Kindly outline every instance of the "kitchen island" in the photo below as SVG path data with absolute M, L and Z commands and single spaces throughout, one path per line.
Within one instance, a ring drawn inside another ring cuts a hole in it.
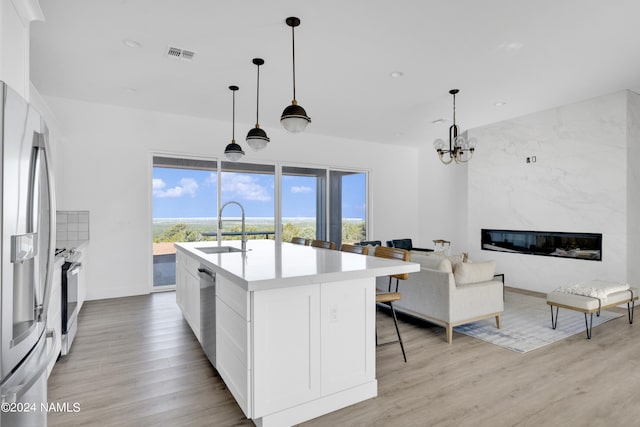
M 279 426 L 296 424 L 378 395 L 375 372 L 375 277 L 419 271 L 418 264 L 266 240 L 249 240 L 246 253 L 240 251 L 240 241 L 176 243 L 177 255 L 177 302 L 199 341 L 246 416 L 259 426 Z M 205 285 L 213 282 L 205 276 L 215 277 L 215 286 Z

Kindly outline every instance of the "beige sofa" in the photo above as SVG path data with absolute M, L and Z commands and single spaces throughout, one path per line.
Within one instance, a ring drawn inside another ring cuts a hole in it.
M 398 290 L 402 293 L 402 299 L 394 304 L 397 310 L 445 327 L 447 343 L 452 343 L 452 327 L 483 319 L 495 317 L 497 329 L 501 324 L 501 315 L 504 309 L 503 298 L 503 285 L 501 281 L 493 280 L 495 269 L 495 261 L 472 263 L 461 262 L 461 258 L 432 255 L 412 251 L 411 261 L 421 263 L 421 272 L 411 273 L 408 280 L 400 281 Z M 379 289 L 388 290 L 388 277 L 379 277 L 377 285 Z

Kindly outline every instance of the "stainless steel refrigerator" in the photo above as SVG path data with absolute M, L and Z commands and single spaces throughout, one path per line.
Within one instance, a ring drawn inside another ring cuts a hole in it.
M 54 355 L 47 353 L 46 339 L 52 338 L 46 329 L 46 317 L 53 276 L 55 236 L 55 202 L 47 127 L 38 112 L 16 92 L 0 81 L 0 134 L 1 142 L 0 163 L 0 199 L 1 205 L 0 228 L 1 237 L 0 342 L 0 427 L 46 426 L 46 417 L 47 383 L 46 366 Z

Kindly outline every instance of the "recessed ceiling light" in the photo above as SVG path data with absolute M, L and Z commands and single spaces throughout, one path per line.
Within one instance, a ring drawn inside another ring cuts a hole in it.
M 399 71 L 394 71 L 390 73 L 390 77 L 394 78 L 398 78 L 403 76 L 404 75 L 403 72 Z
M 123 42 L 124 45 L 131 48 L 137 48 L 141 47 L 141 44 L 138 42 L 134 40 L 130 39 L 124 39 Z
M 498 47 L 505 50 L 512 51 L 517 51 L 521 49 L 524 45 L 523 43 L 517 42 L 503 42 L 505 43 L 501 43 Z
M 501 107 L 507 104 L 505 103 L 507 102 L 501 101 L 497 102 L 496 102 L 493 104 L 497 107 Z

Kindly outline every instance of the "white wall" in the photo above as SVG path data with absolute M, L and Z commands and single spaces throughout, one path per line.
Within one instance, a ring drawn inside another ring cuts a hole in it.
M 640 263 L 637 262 L 637 256 L 640 252 L 640 142 L 640 95 L 633 92 L 627 92 L 627 179 L 627 194 L 628 198 L 627 203 L 627 231 L 628 235 L 627 248 L 627 276 L 629 283 L 640 287 Z
M 220 157 L 230 138 L 230 123 L 84 102 L 47 96 L 46 101 L 65 130 L 58 155 L 64 157 L 64 167 L 57 178 L 62 189 L 60 210 L 89 210 L 91 217 L 90 243 L 92 260 L 89 267 L 87 299 L 97 299 L 149 293 L 151 280 L 151 193 L 150 152 L 165 152 Z M 292 136 L 281 129 L 265 129 L 271 138 L 271 144 L 263 152 L 254 152 L 245 146 L 246 155 L 244 161 L 267 162 L 290 162 L 320 165 L 364 168 L 370 170 L 370 183 L 373 190 L 370 201 L 371 238 L 383 240 L 403 236 L 413 236 L 418 228 L 418 149 L 313 135 L 311 126 L 306 133 Z M 242 136 L 253 124 L 236 123 L 236 132 Z
M 414 246 L 432 249 L 434 247 L 433 240 L 442 239 L 451 241 L 451 253 L 468 252 L 467 237 L 467 184 L 468 164 L 442 164 L 431 142 L 427 141 L 420 151 L 420 159 L 419 166 L 420 232 L 418 241 L 414 241 Z M 479 148 L 471 161 L 475 161 L 475 157 L 483 148 Z
M 0 0 L 0 79 L 6 83 L 27 100 L 30 100 L 30 86 L 29 49 L 30 45 L 29 26 L 33 20 L 43 20 L 42 12 L 37 0 Z
M 469 228 L 468 241 L 471 259 L 497 259 L 497 271 L 506 273 L 506 281 L 511 286 L 544 292 L 549 291 L 560 285 L 594 279 L 627 280 L 627 220 L 637 221 L 637 217 L 629 218 L 627 210 L 627 92 L 618 93 L 529 115 L 476 129 L 472 133 L 482 143 L 475 158 L 469 164 L 468 189 L 468 218 Z M 603 233 L 602 262 L 494 252 L 480 250 L 480 228 Z M 538 162 L 528 164 L 524 161 L 527 156 L 536 156 Z

